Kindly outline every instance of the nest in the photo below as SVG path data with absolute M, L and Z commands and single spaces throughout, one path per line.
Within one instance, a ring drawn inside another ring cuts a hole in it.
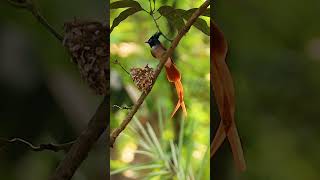
M 109 80 L 109 67 L 108 63 L 109 57 L 109 36 L 110 30 L 106 26 L 99 22 L 83 22 L 73 21 L 75 22 L 65 23 L 65 34 L 63 42 L 64 46 L 68 49 L 72 57 L 72 61 L 77 65 L 82 78 L 87 82 L 90 87 L 96 94 L 101 95 L 106 95 L 108 90 Z
M 154 72 L 153 68 L 151 68 L 147 65 L 143 68 L 131 68 L 130 71 L 131 76 L 135 84 L 138 88 L 141 91 L 145 92 L 149 91 L 152 86 L 152 85 L 154 78 Z

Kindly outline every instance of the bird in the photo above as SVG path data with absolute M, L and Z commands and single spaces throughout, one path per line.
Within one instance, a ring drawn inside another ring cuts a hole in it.
M 211 150 L 210 148 L 211 157 L 215 155 L 215 154 L 226 138 L 228 139 L 236 166 L 239 172 L 244 172 L 246 169 L 246 164 L 240 138 L 238 132 L 236 125 L 234 114 L 235 114 L 235 92 L 232 77 L 229 69 L 227 65 L 226 60 L 228 52 L 228 44 L 226 39 L 223 33 L 220 29 L 215 22 L 211 21 L 210 25 L 211 31 L 210 42 L 212 50 L 211 51 L 212 55 L 211 56 L 211 81 L 216 101 L 220 115 L 221 121 L 217 131 L 213 140 L 211 144 Z
M 185 117 L 187 116 L 187 112 L 184 100 L 184 95 L 183 86 L 181 82 L 181 74 L 173 61 L 171 57 L 169 57 L 165 63 L 165 65 L 166 75 L 169 82 L 174 83 L 178 97 L 178 101 L 172 113 L 171 114 L 170 119 L 172 119 L 175 114 L 180 107 L 182 108 L 183 113 Z M 149 45 L 151 49 L 151 54 L 152 56 L 160 61 L 162 57 L 166 52 L 166 48 L 164 46 L 159 40 L 159 37 L 163 34 L 160 32 L 158 32 L 151 36 L 149 40 L 144 43 L 150 44 Z

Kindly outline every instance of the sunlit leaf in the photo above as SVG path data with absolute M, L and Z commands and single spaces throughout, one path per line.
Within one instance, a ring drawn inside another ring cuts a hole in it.
M 161 176 L 170 174 L 170 172 L 168 171 L 161 170 L 159 171 L 150 173 L 142 179 L 145 180 L 149 180 L 153 177 L 157 177 L 157 176 L 161 177 Z
M 154 154 L 150 152 L 141 150 L 136 150 L 135 153 L 138 154 L 144 155 L 149 157 L 152 158 L 156 158 Z
M 159 164 L 137 164 L 139 165 L 135 165 L 129 166 L 115 170 L 116 171 L 112 171 L 111 170 L 110 175 L 112 175 L 124 172 L 124 171 L 129 170 L 135 171 L 142 170 L 151 169 L 160 168 L 163 166 Z
M 208 146 L 207 149 L 204 156 L 203 155 L 202 161 L 197 173 L 196 179 L 202 179 L 204 169 L 206 168 L 207 163 L 209 159 L 207 156 L 210 152 L 210 148 Z
M 145 142 L 146 148 L 147 146 L 149 151 L 151 149 L 156 150 L 156 147 L 154 143 L 153 145 L 153 143 L 147 132 L 143 126 L 140 122 L 136 117 L 133 117 L 134 121 L 134 122 L 137 126 L 142 134 L 142 135 L 147 142 L 143 141 L 144 142 Z

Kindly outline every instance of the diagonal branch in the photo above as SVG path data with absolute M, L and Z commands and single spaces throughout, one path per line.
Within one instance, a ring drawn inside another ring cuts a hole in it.
M 138 110 L 141 105 L 152 89 L 153 86 L 163 67 L 168 58 L 172 55 L 175 49 L 184 35 L 187 33 L 192 25 L 196 20 L 206 9 L 210 4 L 210 0 L 206 0 L 193 14 L 189 19 L 183 28 L 181 29 L 176 37 L 172 43 L 170 47 L 162 58 L 155 71 L 155 75 L 152 86 L 151 87 L 148 91 L 142 93 L 138 100 L 134 105 L 132 109 L 124 120 L 120 125 L 119 127 L 114 130 L 110 136 L 110 147 L 113 147 L 114 143 L 116 139 L 119 135 L 126 127 L 130 122 L 135 114 Z
M 77 169 L 81 164 L 86 157 L 87 157 L 88 153 L 94 144 L 99 138 L 103 132 L 107 129 L 109 125 L 107 119 L 108 118 L 109 100 L 106 95 L 103 101 L 100 105 L 95 114 L 90 121 L 88 125 L 84 131 L 81 134 L 74 143 L 65 157 L 60 163 L 57 168 L 50 180 L 70 180 Z
M 0 138 L 0 148 L 7 145 L 12 144 L 20 143 L 21 144 L 25 145 L 33 151 L 37 151 L 35 152 L 47 150 L 57 152 L 62 150 L 64 151 L 68 151 L 73 143 L 75 142 L 73 141 L 61 144 L 55 144 L 51 143 L 47 144 L 41 144 L 37 146 L 29 142 L 28 141 L 21 138 L 16 138 L 8 139 Z

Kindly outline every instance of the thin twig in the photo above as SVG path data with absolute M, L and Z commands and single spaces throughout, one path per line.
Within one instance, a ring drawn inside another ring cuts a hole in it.
M 16 138 L 8 139 L 0 138 L 0 147 L 5 146 L 11 144 L 20 143 L 25 145 L 33 151 L 37 151 L 35 152 L 47 150 L 57 152 L 62 150 L 67 151 L 69 150 L 71 146 L 74 142 L 75 141 L 67 142 L 69 143 L 57 144 L 50 143 L 48 144 L 43 144 L 37 145 L 39 146 L 34 145 L 26 140 L 25 140 L 21 138 Z
M 154 5 L 154 9 L 152 9 L 152 5 L 151 0 L 149 0 L 150 11 L 149 14 L 152 18 L 155 24 L 157 29 L 158 29 L 158 31 L 162 33 L 163 37 L 170 42 L 172 42 L 172 40 L 167 37 L 163 32 L 164 31 L 161 31 L 159 26 L 157 22 L 157 20 L 161 18 L 162 16 L 161 14 L 160 17 L 156 18 L 154 16 L 154 12 L 156 8 L 155 5 L 155 0 L 153 0 Z
M 193 14 L 189 19 L 183 28 L 181 29 L 176 37 L 172 43 L 170 48 L 167 51 L 162 57 L 160 62 L 157 66 L 156 70 L 155 71 L 155 75 L 153 80 L 153 84 L 152 84 L 150 89 L 145 92 L 143 92 L 137 101 L 132 108 L 132 109 L 128 114 L 127 116 L 120 125 L 119 127 L 114 130 L 110 136 L 110 147 L 113 147 L 114 143 L 116 139 L 119 135 L 126 127 L 132 119 L 135 114 L 150 92 L 164 65 L 167 60 L 170 56 L 172 56 L 173 52 L 179 43 L 181 39 L 189 30 L 192 25 L 196 20 L 206 9 L 210 4 L 210 0 L 206 0 Z
M 159 20 L 162 16 L 161 14 L 159 17 L 155 18 L 155 20 Z
M 161 31 L 159 26 L 157 22 L 157 20 L 154 16 L 154 14 L 150 14 L 159 32 L 161 32 L 164 38 L 169 41 L 171 42 L 174 41 L 170 39 L 162 32 L 164 31 Z
M 116 60 L 112 63 L 119 65 L 130 77 L 131 75 L 121 64 L 118 60 Z
M 113 107 L 120 109 L 129 110 L 133 108 L 131 107 L 123 106 L 113 105 Z
M 49 24 L 47 20 L 43 17 L 35 6 L 32 0 L 26 0 L 23 2 L 17 2 L 13 0 L 7 0 L 9 3 L 10 4 L 15 7 L 25 9 L 32 13 L 33 15 L 39 23 L 40 23 L 52 34 L 60 41 L 62 42 L 63 38 L 63 36 L 59 33 Z

